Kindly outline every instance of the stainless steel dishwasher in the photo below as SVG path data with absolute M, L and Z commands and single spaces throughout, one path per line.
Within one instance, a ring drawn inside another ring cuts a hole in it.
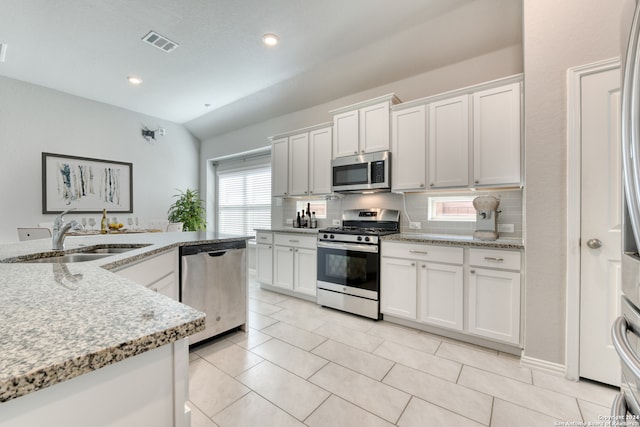
M 206 313 L 205 330 L 190 336 L 188 342 L 192 345 L 230 330 L 245 326 L 247 322 L 247 284 L 246 261 L 246 240 L 223 242 L 180 247 L 180 302 Z

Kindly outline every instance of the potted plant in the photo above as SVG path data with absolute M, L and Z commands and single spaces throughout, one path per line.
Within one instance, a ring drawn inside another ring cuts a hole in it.
M 170 207 L 168 211 L 168 220 L 173 223 L 183 223 L 183 231 L 189 231 L 206 230 L 205 210 L 203 206 L 203 200 L 200 199 L 198 190 L 185 189 L 185 191 L 178 190 L 180 193 L 173 196 L 179 198 Z

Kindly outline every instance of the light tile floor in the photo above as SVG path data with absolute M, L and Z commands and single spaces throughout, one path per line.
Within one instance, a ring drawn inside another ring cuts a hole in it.
M 237 332 L 193 349 L 190 354 L 190 406 L 192 410 L 192 427 L 287 426 L 440 426 L 555 426 L 561 420 L 575 425 L 603 425 L 599 416 L 608 416 L 616 390 L 585 381 L 572 382 L 556 376 L 522 367 L 517 357 L 382 321 L 378 322 L 320 307 L 316 304 L 263 290 L 251 277 L 249 328 L 247 332 Z

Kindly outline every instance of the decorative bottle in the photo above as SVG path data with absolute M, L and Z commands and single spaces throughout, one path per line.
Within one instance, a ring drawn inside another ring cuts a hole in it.
M 312 214 L 310 222 L 310 228 L 317 228 L 317 218 L 316 220 L 315 210 Z
M 106 209 L 103 209 L 103 213 L 101 221 L 101 226 L 100 230 L 101 234 L 106 234 L 108 229 Z
M 301 213 L 297 212 L 297 217 L 295 221 L 294 226 L 296 228 L 300 228 L 301 226 L 301 219 L 300 214 Z

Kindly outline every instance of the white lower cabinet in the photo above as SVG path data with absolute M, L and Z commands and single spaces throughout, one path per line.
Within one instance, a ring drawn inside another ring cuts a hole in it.
M 117 275 L 127 278 L 148 288 L 154 291 L 170 297 L 177 301 L 179 298 L 179 272 L 178 261 L 179 263 L 178 249 L 172 249 L 165 252 L 146 258 L 113 271 Z
M 461 331 L 464 327 L 463 320 L 463 289 L 464 283 L 462 266 L 420 262 L 418 270 L 419 279 L 418 294 L 418 321 Z
M 316 235 L 306 236 L 296 234 L 282 233 L 274 233 L 273 258 L 273 286 L 279 288 L 301 294 L 315 297 L 316 293 L 317 270 L 316 263 L 317 265 Z
M 475 336 L 506 344 L 519 346 L 520 340 L 521 252 L 512 250 L 467 248 L 413 243 L 390 242 L 384 241 L 381 250 L 381 312 L 386 315 L 414 322 L 417 328 L 421 324 L 451 330 L 469 336 Z
M 427 324 L 459 330 L 463 329 L 463 252 L 462 248 L 442 247 L 426 245 L 384 242 L 382 246 L 381 271 L 381 313 Z
M 382 313 L 396 316 L 412 320 L 416 320 L 417 316 L 417 302 L 416 298 L 417 288 L 417 273 L 416 262 L 411 260 L 383 257 L 381 260 L 381 292 L 380 301 Z
M 273 283 L 273 236 L 271 232 L 258 231 L 256 238 L 257 243 L 256 248 L 256 276 L 259 283 L 270 285 Z
M 494 251 L 488 250 L 470 249 L 469 287 L 468 322 L 469 333 L 514 344 L 520 344 L 520 297 L 521 281 L 519 252 Z M 504 267 L 519 271 L 507 271 Z M 490 265 L 494 268 L 484 268 Z M 480 268 L 475 266 L 480 264 Z

